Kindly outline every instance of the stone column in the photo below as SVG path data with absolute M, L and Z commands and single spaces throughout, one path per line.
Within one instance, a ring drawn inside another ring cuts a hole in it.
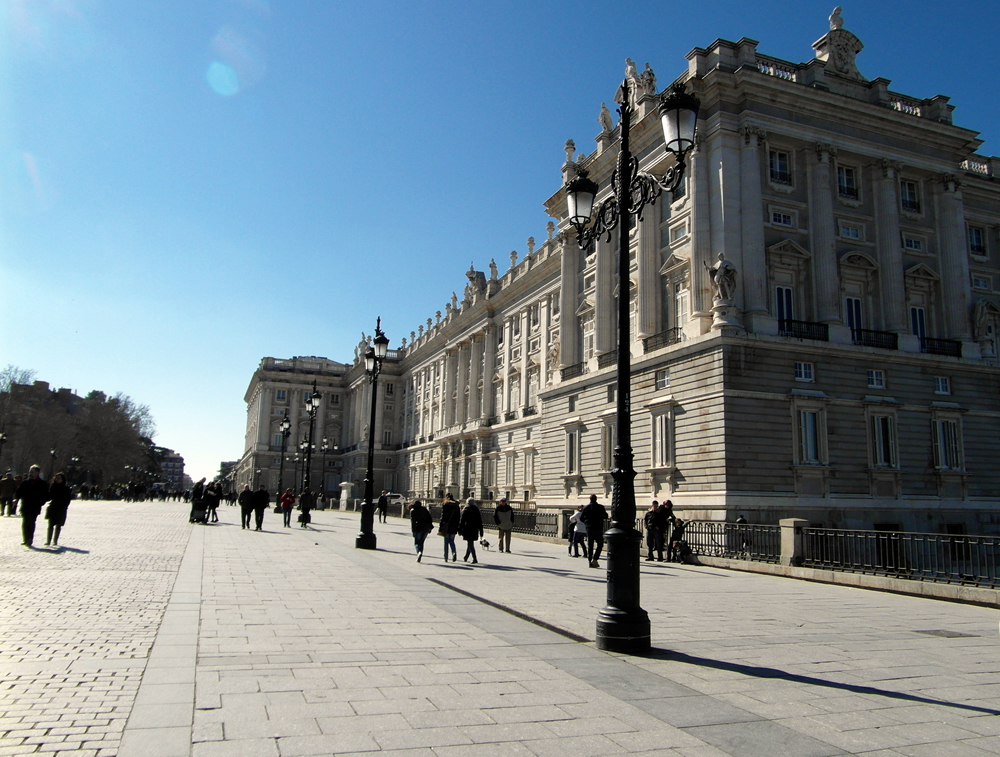
M 539 393 L 545 385 L 549 368 L 548 361 L 548 335 L 551 329 L 550 316 L 550 298 L 547 294 L 539 304 L 539 326 L 540 350 L 538 359 L 539 365 Z
M 468 420 L 468 401 L 472 391 L 467 391 L 469 387 L 470 348 L 468 342 L 464 342 L 458 346 L 457 385 L 456 423 L 463 424 Z
M 880 266 L 878 273 L 885 329 L 901 334 L 909 332 L 907 316 L 903 261 L 899 214 L 898 187 L 898 173 L 902 166 L 884 158 L 875 169 L 877 173 L 874 196 L 877 217 L 876 240 Z
M 448 428 L 456 423 L 456 405 L 455 398 L 457 363 L 456 347 L 446 351 L 443 364 L 442 388 L 443 392 L 442 405 L 442 428 Z
M 940 221 L 940 265 L 942 294 L 947 332 L 946 337 L 952 339 L 970 340 L 971 336 L 970 321 L 970 276 L 966 238 L 964 204 L 959 180 L 954 175 L 945 175 L 942 180 L 939 197 Z
M 576 314 L 578 306 L 578 285 L 580 250 L 573 240 L 563 242 L 561 252 L 560 289 L 560 351 L 560 368 L 574 365 L 580 361 L 579 330 L 580 332 L 579 320 Z M 575 241 L 575 235 L 572 231 L 570 234 Z
M 711 194 L 710 212 L 711 218 L 711 247 L 716 256 L 722 252 L 740 273 L 746 270 L 743 260 L 742 245 L 742 216 L 740 204 L 740 189 L 739 170 L 740 160 L 738 134 L 728 131 L 720 131 L 713 135 L 709 150 L 709 190 Z M 738 286 L 731 304 L 741 310 L 745 307 L 742 291 Z
M 491 416 L 495 407 L 494 388 L 494 378 L 496 371 L 497 337 L 498 325 L 490 323 L 486 326 L 485 345 L 485 363 L 483 379 L 483 391 L 481 413 L 481 417 L 484 421 Z
M 646 207 L 644 218 L 639 224 L 639 236 L 637 262 L 638 284 L 638 317 L 637 334 L 631 334 L 632 340 L 637 341 L 656 334 L 662 331 L 662 318 L 660 262 L 659 206 Z M 668 204 L 670 200 L 669 192 L 660 196 L 659 202 Z
M 760 146 L 767 133 L 759 127 L 745 124 L 739 132 L 743 138 L 740 154 L 741 160 L 740 174 L 741 186 L 743 257 L 742 283 L 746 317 L 744 321 L 749 331 L 761 331 L 772 332 L 761 322 L 768 318 L 767 287 L 767 270 L 764 235 Z
M 521 410 L 527 403 L 527 374 L 529 357 L 530 333 L 530 325 L 529 310 L 525 309 L 516 317 L 520 319 L 521 325 L 521 335 L 522 343 L 521 356 L 518 368 L 520 376 L 519 396 L 516 401 L 514 409 Z
M 816 144 L 816 157 L 810 167 L 811 176 L 810 189 L 810 216 L 813 260 L 813 279 L 816 296 L 816 316 L 818 321 L 825 323 L 840 323 L 840 286 L 836 252 L 836 234 L 832 191 L 832 158 L 836 156 L 836 149 L 828 144 Z M 897 248 L 901 245 L 897 236 Z
M 611 242 L 606 242 L 602 239 L 596 243 L 597 252 L 595 302 L 595 351 L 598 355 L 615 350 L 617 342 L 616 306 L 614 296 L 614 289 L 616 285 L 616 256 L 614 251 L 615 243 L 613 238 Z M 628 296 L 627 285 L 623 296 Z M 617 237 L 617 231 L 611 235 Z M 626 222 L 623 217 L 620 222 Z
M 692 325 L 695 336 L 710 331 L 712 321 L 712 293 L 711 280 L 706 269 L 706 265 L 711 266 L 716 262 L 712 252 L 712 221 L 710 212 L 711 202 L 708 169 L 708 158 L 703 141 L 699 138 L 691 155 L 689 186 L 690 203 L 692 204 L 692 230 L 690 274 L 691 287 L 690 296 L 691 319 L 699 322 L 697 326 Z M 677 325 L 686 328 L 684 324 Z
M 469 375 L 470 399 L 467 415 L 469 419 L 479 419 L 482 415 L 482 399 L 477 386 L 482 378 L 483 343 L 480 333 L 472 336 L 471 349 L 471 358 Z

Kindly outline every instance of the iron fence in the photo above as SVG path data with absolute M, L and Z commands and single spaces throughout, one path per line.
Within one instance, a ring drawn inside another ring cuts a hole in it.
M 770 563 L 779 563 L 781 556 L 781 527 L 776 525 L 741 524 L 710 521 L 687 521 L 684 531 L 683 538 L 696 555 L 731 558 Z
M 1000 589 L 1000 571 L 998 567 L 1000 552 L 1000 537 L 857 530 L 806 528 L 803 566 L 926 581 Z

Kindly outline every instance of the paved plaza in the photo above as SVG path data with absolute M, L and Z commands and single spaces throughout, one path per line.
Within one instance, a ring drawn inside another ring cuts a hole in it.
M 355 550 L 358 517 L 355 513 L 316 512 L 311 529 L 281 527 L 281 516 L 268 512 L 263 532 L 240 530 L 237 507 L 221 507 L 219 525 L 191 526 L 184 503 L 73 502 L 60 551 L 20 547 L 20 519 L 0 517 L 0 755 L 51 754 L 133 757 L 265 757 L 381 753 L 401 757 L 650 755 L 764 757 L 956 757 L 1000 754 L 1000 637 L 995 609 L 704 567 L 643 563 L 642 604 L 651 616 L 654 652 L 643 658 L 604 653 L 593 646 L 596 614 L 605 601 L 605 573 L 567 555 L 566 545 L 517 539 L 511 555 L 480 551 L 480 565 L 455 564 L 441 561 L 441 538 L 431 535 L 423 563 L 416 563 L 407 522 L 377 523 L 378 551 Z

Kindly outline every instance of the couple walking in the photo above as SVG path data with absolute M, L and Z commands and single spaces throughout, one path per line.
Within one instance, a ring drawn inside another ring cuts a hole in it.
M 442 504 L 442 513 L 438 532 L 444 539 L 444 561 L 448 561 L 450 552 L 452 562 L 457 562 L 457 549 L 455 543 L 455 534 L 460 534 L 467 543 L 467 549 L 463 561 L 479 564 L 474 543 L 483 536 L 483 526 L 481 512 L 473 499 L 469 497 L 464 508 L 459 509 L 459 505 L 450 494 L 446 494 Z M 411 508 L 411 529 L 414 539 L 418 563 L 422 560 L 426 536 L 433 531 L 433 521 L 430 513 L 418 499 Z
M 14 501 L 20 500 L 22 521 L 22 545 L 32 548 L 33 544 L 36 520 L 44 504 L 49 503 L 46 513 L 46 518 L 49 522 L 47 531 L 46 546 L 57 546 L 61 529 L 65 524 L 68 507 L 72 498 L 72 492 L 66 481 L 65 473 L 60 472 L 55 474 L 50 484 L 40 477 L 40 466 L 34 465 L 29 469 L 28 478 L 24 479 L 18 487 L 14 495 Z

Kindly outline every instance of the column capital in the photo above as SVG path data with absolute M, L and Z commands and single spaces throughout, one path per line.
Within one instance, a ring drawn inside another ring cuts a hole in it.
M 816 143 L 815 148 L 818 159 L 824 163 L 828 163 L 831 158 L 835 158 L 838 153 L 838 148 L 830 143 Z
M 964 182 L 957 175 L 949 173 L 944 173 L 939 176 L 939 179 L 943 186 L 945 192 L 952 193 L 960 193 L 960 189 Z
M 739 127 L 738 132 L 743 138 L 745 147 L 759 147 L 761 142 L 767 137 L 767 131 L 760 127 L 752 124 L 744 124 Z
M 903 167 L 903 163 L 885 158 L 878 161 L 877 166 L 882 172 L 882 178 L 891 179 L 897 178 Z

